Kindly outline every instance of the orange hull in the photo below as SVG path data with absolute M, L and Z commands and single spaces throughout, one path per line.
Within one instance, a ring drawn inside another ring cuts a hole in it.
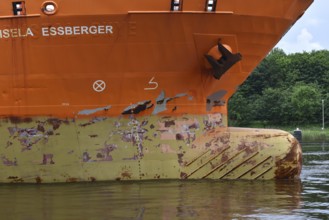
M 311 0 L 306 1 L 294 0 L 271 1 L 253 0 L 248 4 L 243 1 L 222 1 L 218 3 L 216 12 L 204 12 L 204 0 L 185 1 L 181 12 L 169 12 L 170 1 L 133 1 L 129 4 L 123 4 L 118 0 L 105 1 L 79 1 L 79 10 L 73 1 L 59 2 L 56 14 L 47 16 L 39 10 L 43 1 L 25 1 L 26 16 L 12 16 L 11 1 L 1 1 L 0 6 L 3 10 L 0 15 L 0 47 L 3 51 L 0 55 L 0 84 L 1 92 L 0 113 L 3 117 L 14 116 L 22 117 L 33 116 L 79 117 L 79 111 L 111 106 L 109 110 L 97 114 L 112 116 L 121 115 L 125 108 L 142 101 L 150 100 L 154 107 L 156 99 L 163 90 L 167 98 L 183 93 L 187 96 L 170 101 L 168 109 L 162 114 L 172 114 L 174 108 L 176 114 L 188 113 L 195 114 L 203 114 L 209 112 L 220 112 L 226 114 L 226 102 L 237 88 L 310 4 Z M 204 55 L 220 40 L 230 46 L 234 52 L 240 52 L 243 56 L 242 61 L 233 66 L 220 80 L 216 80 L 209 72 Z M 221 106 L 207 109 L 207 97 L 221 90 Z M 98 79 L 107 83 L 103 92 L 94 92 L 93 85 Z M 151 109 L 140 114 L 151 114 Z
M 33 0 L 17 1 L 1 0 L 0 5 L 0 113 L 1 121 L 0 132 L 7 137 L 0 141 L 0 146 L 6 146 L 0 153 L 4 172 L 0 174 L 0 182 L 43 181 L 48 182 L 86 180 L 174 178 L 245 178 L 291 178 L 299 175 L 301 167 L 301 153 L 299 144 L 286 133 L 248 130 L 243 131 L 227 128 L 227 102 L 237 88 L 311 4 L 313 0 L 223 0 L 219 1 L 191 0 L 180 1 L 162 0 L 108 0 L 53 1 Z M 271 150 L 272 155 L 259 152 L 275 144 L 285 147 L 284 154 L 277 155 Z M 111 174 L 103 176 L 98 169 L 107 170 L 114 158 L 120 158 Z M 14 168 L 19 164 L 24 164 L 22 171 Z M 159 169 L 148 170 L 147 165 L 153 165 Z M 250 143 L 259 143 L 250 151 Z M 100 168 L 89 163 L 100 162 Z M 152 122 L 151 126 L 146 129 L 146 124 Z M 154 158 L 165 162 L 155 162 Z M 237 164 L 233 169 L 230 164 Z

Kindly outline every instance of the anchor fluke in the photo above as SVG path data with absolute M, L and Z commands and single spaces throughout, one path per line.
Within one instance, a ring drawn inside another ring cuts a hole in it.
M 230 51 L 222 44 L 219 41 L 218 43 L 218 51 L 220 52 L 221 56 L 218 60 L 211 55 L 207 54 L 205 56 L 206 60 L 208 61 L 212 68 L 214 72 L 213 75 L 218 81 L 224 73 L 228 70 L 236 63 L 242 59 L 242 55 L 239 53 L 234 54 Z

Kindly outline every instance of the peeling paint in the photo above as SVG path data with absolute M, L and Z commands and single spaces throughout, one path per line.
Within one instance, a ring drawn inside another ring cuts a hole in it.
M 205 130 L 209 130 L 220 127 L 224 127 L 225 126 L 223 122 L 223 118 L 222 114 L 218 113 L 213 113 L 215 114 L 208 114 L 207 117 L 204 118 L 203 122 L 205 126 Z
M 42 164 L 45 165 L 50 164 L 52 165 L 56 163 L 53 161 L 54 155 L 52 154 L 43 154 Z
M 112 106 L 110 105 L 107 106 L 93 109 L 89 109 L 83 110 L 79 112 L 78 111 L 78 115 L 90 115 L 94 114 L 98 112 L 105 111 L 109 111 L 107 110 L 111 109 Z
M 3 165 L 8 166 L 17 166 L 17 160 L 15 157 L 14 160 L 10 160 L 4 156 L 1 157 L 3 164 Z
M 293 141 L 291 145 L 291 147 L 285 157 L 286 158 L 280 159 L 282 160 L 277 160 L 276 165 L 278 168 L 275 173 L 276 177 L 276 178 L 280 179 L 295 178 L 299 176 L 301 171 L 302 161 L 302 154 L 300 146 L 298 142 L 297 141 Z
M 10 180 L 11 183 L 22 183 L 25 181 L 21 178 L 16 176 L 10 176 L 6 179 Z
M 132 177 L 131 178 L 131 173 L 129 171 L 125 171 L 121 173 L 121 179 L 131 179 Z
M 42 180 L 38 175 L 35 179 L 36 183 L 38 184 L 42 183 Z
M 79 182 L 79 178 L 69 177 L 71 178 L 67 178 L 66 182 L 68 183 L 72 183 Z
M 220 106 L 225 106 L 225 101 L 221 99 L 227 94 L 227 91 L 225 90 L 221 90 L 217 92 L 216 92 L 211 95 L 207 97 L 207 101 L 206 108 L 207 111 L 211 111 L 213 107 Z
M 114 144 L 105 144 L 104 148 L 101 148 L 97 150 L 98 152 L 96 158 L 97 156 L 98 161 L 113 161 L 113 157 L 109 154 L 118 148 L 118 146 Z
M 12 117 L 9 117 L 10 122 L 13 124 L 28 123 L 34 122 L 33 121 L 33 119 L 32 118 L 28 118 L 20 117 L 10 116 Z
M 158 97 L 156 99 L 156 105 L 154 109 L 152 114 L 155 115 L 156 115 L 167 110 L 167 103 L 172 100 L 178 98 L 184 97 L 189 95 L 186 93 L 182 93 L 175 95 L 177 96 L 171 97 L 166 97 L 165 92 L 162 90 Z M 175 111 L 177 109 L 176 107 Z
M 89 162 L 91 159 L 91 157 L 90 157 L 88 152 L 84 152 L 82 156 L 82 161 L 85 162 Z
M 107 118 L 105 117 L 96 117 L 92 118 L 89 122 L 85 123 L 79 125 L 82 127 L 84 127 L 95 124 L 99 122 L 101 122 L 107 120 Z
M 31 150 L 32 146 L 43 140 L 47 141 L 48 137 L 48 135 L 41 132 L 34 128 L 23 128 L 13 127 L 9 127 L 8 130 L 10 135 L 11 143 L 15 142 L 14 141 L 14 140 L 18 140 L 20 143 L 22 147 L 23 145 L 22 151 Z
M 160 133 L 160 139 L 163 140 L 172 140 L 185 141 L 188 145 L 196 139 L 196 131 L 199 130 L 200 126 L 199 121 L 196 119 L 188 119 L 178 120 L 173 117 L 174 118 L 165 118 L 165 121 L 160 121 L 158 125 L 159 129 L 158 130 Z
M 152 108 L 153 106 L 153 105 L 150 100 L 146 100 L 148 101 L 143 101 L 139 102 L 136 104 L 131 105 L 124 109 L 122 113 L 123 115 L 128 114 L 137 114 L 148 109 Z
M 198 179 L 202 178 L 221 179 L 266 179 L 297 176 L 301 168 L 300 160 L 301 156 L 299 145 L 293 146 L 296 142 L 291 135 L 281 131 L 268 131 L 260 129 L 246 129 L 228 128 L 223 125 L 223 115 L 219 113 L 200 115 L 158 116 L 138 116 L 134 115 L 114 117 L 94 117 L 90 119 L 76 119 L 71 121 L 52 118 L 38 118 L 31 122 L 18 124 L 14 126 L 9 121 L 1 123 L 0 132 L 8 135 L 9 139 L 0 139 L 0 165 L 2 170 L 0 174 L 1 182 L 32 182 L 36 183 L 108 180 L 130 180 L 168 178 Z M 12 173 L 12 169 L 17 167 L 17 172 Z M 39 165 L 39 169 L 34 168 Z
M 52 125 L 53 126 L 53 130 L 57 130 L 61 125 L 61 124 L 65 123 L 63 124 L 69 124 L 69 121 L 67 120 L 62 120 L 55 118 L 51 118 L 47 120 L 47 123 Z

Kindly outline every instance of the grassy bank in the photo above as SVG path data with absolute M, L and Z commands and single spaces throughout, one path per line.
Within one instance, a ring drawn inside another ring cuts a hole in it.
M 298 126 L 298 127 L 302 132 L 302 142 L 307 143 L 329 143 L 329 124 L 328 127 L 322 130 L 322 129 L 321 125 L 306 125 L 304 126 Z M 278 129 L 286 131 L 292 134 L 293 134 L 297 127 L 296 125 L 288 126 L 275 126 L 267 124 L 261 123 L 258 121 L 254 121 L 251 125 L 246 127 L 260 128 L 277 129 Z
M 323 142 L 329 143 L 329 129 L 325 129 L 323 130 L 320 128 L 300 128 L 302 131 L 302 142 L 307 143 L 325 143 Z M 288 132 L 292 132 L 294 131 L 290 131 Z
M 323 131 L 319 126 L 302 126 L 298 128 L 302 131 L 302 142 L 307 143 L 322 143 L 324 142 L 329 143 L 329 128 L 325 128 Z M 296 128 L 286 127 L 273 127 L 279 129 L 284 130 L 292 134 L 295 132 L 293 131 L 297 129 Z

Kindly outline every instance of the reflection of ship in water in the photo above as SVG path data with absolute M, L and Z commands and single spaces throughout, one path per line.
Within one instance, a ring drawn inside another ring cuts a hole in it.
M 37 186 L 28 184 L 23 187 L 19 185 L 3 185 L 0 200 L 2 204 L 1 214 L 5 214 L 9 217 L 30 217 L 30 219 L 44 219 L 51 215 L 53 219 L 160 219 L 168 220 L 177 219 L 269 219 L 285 217 L 296 218 L 308 217 L 304 214 L 298 214 L 304 207 L 301 190 L 301 181 L 234 181 L 215 181 L 211 180 L 199 181 L 185 181 L 159 180 L 161 181 L 110 182 L 99 182 L 91 184 L 58 184 Z M 11 211 L 15 207 L 15 214 Z M 314 204 L 318 200 L 314 199 Z
M 264 217 L 267 213 L 269 217 L 278 216 L 284 216 L 290 214 L 294 210 L 300 208 L 301 204 L 301 196 L 302 186 L 301 181 L 297 180 L 293 181 L 280 181 L 262 181 L 250 182 L 243 181 L 199 182 L 178 183 L 176 182 L 158 183 L 167 190 L 158 191 L 157 187 L 152 184 L 143 183 L 140 187 L 139 196 L 141 199 L 148 198 L 148 202 L 144 205 L 141 201 L 141 207 L 137 212 L 145 218 L 153 218 L 152 214 L 155 214 L 155 210 L 151 211 L 150 203 L 157 207 L 162 207 L 156 214 L 159 215 L 158 212 L 162 212 L 162 219 L 189 218 L 216 219 L 238 219 L 243 218 L 258 219 Z M 130 196 L 135 194 L 132 186 L 127 192 Z M 162 201 L 157 200 L 161 198 Z
M 127 3 L 120 0 L 102 1 L 80 0 L 78 8 L 75 1 L 13 1 L 5 0 L 0 2 L 0 46 L 6 53 L 0 53 L 0 84 L 1 92 L 0 113 L 1 119 L 0 182 L 68 182 L 105 180 L 180 179 L 214 178 L 219 179 L 253 179 L 294 178 L 299 175 L 301 167 L 301 151 L 298 142 L 288 133 L 276 130 L 227 128 L 227 102 L 236 89 L 270 50 L 311 4 L 313 0 L 255 0 L 248 2 L 244 0 L 195 0 L 191 1 L 169 0 L 133 0 Z
M 182 184 L 181 187 L 171 188 L 166 186 L 166 192 L 163 193 L 163 213 L 164 219 L 172 219 L 176 217 L 188 218 L 195 217 L 193 218 L 201 217 L 204 219 L 238 219 L 243 218 L 258 219 L 263 217 L 267 214 L 273 217 L 274 213 L 277 216 L 284 216 L 290 214 L 295 209 L 301 208 L 301 199 L 302 185 L 300 180 L 288 181 L 278 181 L 259 181 L 255 182 L 235 181 L 224 181 L 216 183 L 212 182 Z M 178 193 L 177 203 L 173 204 L 172 201 L 166 200 L 167 193 Z M 177 209 L 173 209 L 176 205 Z M 179 192 L 174 192 L 178 190 L 179 188 Z

